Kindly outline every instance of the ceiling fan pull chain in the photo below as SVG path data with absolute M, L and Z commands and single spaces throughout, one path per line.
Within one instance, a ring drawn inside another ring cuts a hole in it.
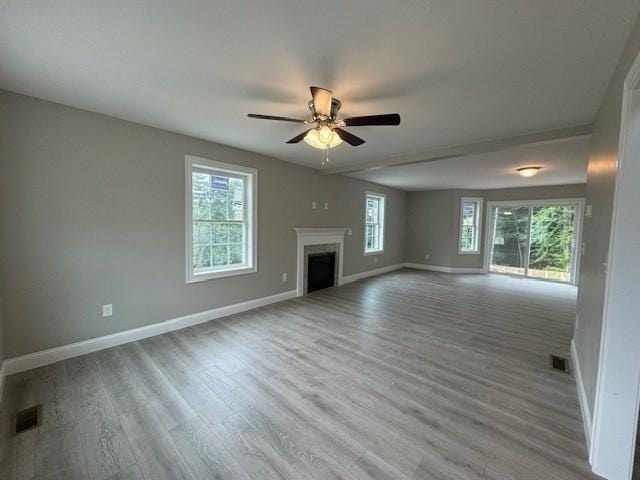
M 323 168 L 328 162 L 329 164 L 329 151 L 330 147 L 328 146 L 323 150 L 322 157 L 323 155 L 323 159 L 321 165 Z

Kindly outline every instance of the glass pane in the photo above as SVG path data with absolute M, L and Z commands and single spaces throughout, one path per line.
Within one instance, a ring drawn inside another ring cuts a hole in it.
M 476 203 L 470 202 L 465 202 L 463 205 L 463 212 L 462 225 L 475 225 L 475 217 Z
M 244 218 L 244 206 L 242 202 L 230 201 L 228 204 L 228 218 L 231 220 L 242 221 Z
M 499 207 L 492 210 L 494 222 L 492 254 L 490 272 L 524 275 L 527 261 L 529 218 L 529 207 Z
M 214 223 L 212 229 L 212 244 L 224 244 L 228 243 L 229 239 L 229 225 L 225 223 Z
M 229 184 L 230 200 L 235 201 L 242 202 L 244 198 L 244 181 L 240 179 L 232 178 Z
M 240 224 L 229 224 L 229 243 L 242 243 L 244 239 L 243 240 L 243 235 L 244 225 Z
M 461 235 L 461 247 L 462 251 L 475 251 L 474 238 L 474 232 L 475 228 L 473 226 L 463 225 Z
M 199 195 L 207 196 L 209 193 L 209 180 L 210 176 L 202 173 L 193 172 L 192 177 L 192 187 L 194 196 Z
M 227 220 L 227 213 L 228 195 L 227 191 L 223 190 L 214 190 L 212 195 L 211 206 L 211 218 L 214 220 Z
M 528 276 L 566 282 L 571 282 L 571 266 L 574 229 L 573 229 L 575 210 L 575 206 L 542 206 L 533 208 L 531 224 L 531 244 Z
M 211 249 L 208 245 L 203 247 L 194 247 L 193 252 L 193 269 L 197 270 L 211 267 Z
M 193 243 L 201 245 L 209 245 L 211 242 L 210 231 L 210 227 L 209 223 L 197 222 L 193 224 Z
M 193 200 L 193 207 L 192 205 L 193 213 L 193 219 L 202 220 L 208 220 L 210 217 L 210 212 L 209 199 L 205 197 L 197 196 L 194 195 Z
M 379 199 L 371 197 L 367 197 L 367 201 L 366 222 L 369 223 L 377 223 L 378 217 Z
M 244 264 L 244 245 L 240 244 L 240 245 L 229 245 L 230 260 L 230 264 L 234 265 L 239 264 Z
M 228 252 L 228 246 L 224 245 L 216 245 L 212 247 L 212 252 L 213 256 L 212 261 L 213 266 L 221 266 L 228 265 L 229 261 Z

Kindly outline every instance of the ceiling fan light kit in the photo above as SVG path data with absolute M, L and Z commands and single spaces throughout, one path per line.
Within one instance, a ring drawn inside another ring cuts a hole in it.
M 328 150 L 345 142 L 353 146 L 358 146 L 364 144 L 364 140 L 346 131 L 342 127 L 367 126 L 399 126 L 401 119 L 398 113 L 389 114 L 362 116 L 338 120 L 337 116 L 341 106 L 341 102 L 333 96 L 333 92 L 324 88 L 311 86 L 310 88 L 312 99 L 307 103 L 312 115 L 311 120 L 296 119 L 287 117 L 257 114 L 247 114 L 251 118 L 299 123 L 315 126 L 291 139 L 286 143 L 293 144 L 303 141 L 312 147 L 325 151 L 323 166 L 328 160 Z
M 334 148 L 343 143 L 343 141 L 336 132 L 327 126 L 323 126 L 315 129 L 309 130 L 304 139 L 305 143 L 315 148 L 320 149 Z

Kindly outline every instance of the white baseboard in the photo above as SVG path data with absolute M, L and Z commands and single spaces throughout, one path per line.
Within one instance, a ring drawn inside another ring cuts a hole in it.
M 578 395 L 579 403 L 581 411 L 587 444 L 588 449 L 590 450 L 592 433 L 592 418 L 581 373 L 578 354 L 573 339 L 571 345 L 571 358 Z
M 13 374 L 46 365 L 77 356 L 180 329 L 206 322 L 211 320 L 246 311 L 296 297 L 296 290 L 286 292 L 192 314 L 145 326 L 83 341 L 16 357 L 7 359 L 3 362 L 4 376 Z
M 371 270 L 355 274 L 344 276 L 342 280 L 342 285 L 346 284 L 369 277 L 386 273 L 403 268 L 404 268 L 405 264 L 396 264 Z
M 485 273 L 483 268 L 452 267 L 448 267 L 415 263 L 405 263 L 404 266 L 409 268 L 432 271 L 445 273 L 460 274 L 478 274 Z

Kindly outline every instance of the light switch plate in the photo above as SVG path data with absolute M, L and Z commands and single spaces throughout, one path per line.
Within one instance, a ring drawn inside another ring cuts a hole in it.
M 111 304 L 107 304 L 102 306 L 102 316 L 105 317 L 109 317 L 113 315 L 113 305 Z

